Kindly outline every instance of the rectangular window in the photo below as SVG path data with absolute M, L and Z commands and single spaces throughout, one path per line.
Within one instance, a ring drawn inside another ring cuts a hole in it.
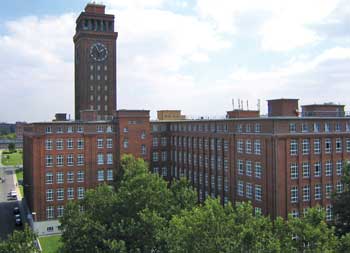
M 340 132 L 341 130 L 341 126 L 339 122 L 338 121 L 335 125 L 335 128 L 336 132 Z
M 99 133 L 103 132 L 103 126 L 97 126 L 97 132 Z
M 302 123 L 302 132 L 308 132 L 309 131 L 308 124 L 306 123 Z
M 83 199 L 84 197 L 84 191 L 85 193 L 84 187 L 78 187 L 78 199 Z
M 141 146 L 141 155 L 146 155 L 147 151 L 146 146 L 147 145 L 143 144 Z
M 246 133 L 250 133 L 251 132 L 251 128 L 250 124 L 246 124 L 245 128 L 246 126 Z
M 162 158 L 161 156 L 163 162 L 167 161 L 167 151 L 162 151 L 161 154 Z
M 67 139 L 67 149 L 73 149 L 73 139 Z
M 296 131 L 296 124 L 294 123 L 290 123 L 289 125 L 289 129 L 291 133 L 295 133 Z
M 298 201 L 298 187 L 296 186 L 292 186 L 291 189 L 291 203 L 297 203 Z
M 322 195 L 322 189 L 320 184 L 316 184 L 315 187 L 315 192 L 314 194 L 315 200 L 320 200 Z
M 108 165 L 112 165 L 113 163 L 113 154 L 111 153 L 107 153 L 107 163 Z
M 64 212 L 64 207 L 61 205 L 57 207 L 57 217 L 62 217 Z
M 79 166 L 84 165 L 84 155 L 82 154 L 78 154 L 77 157 L 77 165 Z
M 158 137 L 153 137 L 152 142 L 152 146 L 154 147 L 158 147 Z
M 63 188 L 59 188 L 56 190 L 57 200 L 59 201 L 64 200 L 64 189 Z
M 241 140 L 237 140 L 237 152 L 239 153 L 243 153 L 243 141 Z
M 52 150 L 52 140 L 51 139 L 47 139 L 46 141 L 45 139 L 45 146 L 46 150 Z
M 112 169 L 108 169 L 107 172 L 107 181 L 112 181 L 113 179 L 113 170 Z
M 333 209 L 332 205 L 327 205 L 326 208 L 326 220 L 328 221 L 332 221 L 333 217 Z
M 338 181 L 336 185 L 336 192 L 338 193 L 342 193 L 343 191 L 343 185 L 341 181 Z
M 69 133 L 73 133 L 74 130 L 72 126 L 68 126 L 67 129 L 68 134 Z
M 63 155 L 57 155 L 56 158 L 56 166 L 60 166 L 59 167 L 64 165 L 63 162 Z
M 253 194 L 253 188 L 251 183 L 247 183 L 246 186 L 246 197 L 248 198 L 252 198 Z
M 257 178 L 261 178 L 262 174 L 262 169 L 261 164 L 260 162 L 256 162 L 255 165 L 255 177 Z
M 109 149 L 113 147 L 113 139 L 111 138 L 107 138 L 107 143 L 106 141 L 107 145 L 107 149 L 108 147 Z
M 310 201 L 310 186 L 308 185 L 304 186 L 303 187 L 303 201 Z
M 255 140 L 254 143 L 254 151 L 255 155 L 260 155 L 261 153 L 261 144 L 260 140 Z
M 54 207 L 52 206 L 48 206 L 46 209 L 46 217 L 49 221 L 49 219 L 53 219 L 54 217 Z M 51 231 L 51 229 L 49 229 L 47 230 Z
M 45 160 L 46 167 L 52 167 L 53 165 L 53 159 L 52 155 L 46 155 Z
M 331 139 L 327 138 L 326 140 L 325 138 L 325 153 L 331 153 L 332 148 L 331 145 Z
M 317 177 L 321 177 L 321 173 L 322 167 L 321 169 L 321 164 L 320 162 L 316 162 L 314 165 L 314 176 Z
M 104 181 L 104 170 L 98 170 L 97 173 L 97 180 L 100 181 Z
M 331 176 L 332 174 L 332 164 L 330 160 L 327 160 L 325 164 L 325 172 L 326 176 Z
M 163 177 L 167 177 L 168 173 L 167 174 L 168 170 L 167 167 L 162 167 L 162 175 Z M 189 172 L 190 172 L 190 171 L 189 170 Z
M 241 160 L 237 160 L 237 164 L 238 172 L 239 175 L 243 175 L 244 174 L 243 161 Z
M 97 155 L 97 164 L 99 165 L 103 165 L 104 163 L 104 155 L 100 153 L 98 154 Z
M 324 131 L 326 132 L 330 132 L 331 130 L 330 123 L 325 123 L 324 126 Z
M 69 171 L 68 173 L 67 171 L 67 183 L 73 183 L 74 181 L 74 172 L 73 171 Z
M 123 148 L 126 149 L 128 148 L 128 139 L 127 138 L 123 140 Z
M 251 154 L 252 150 L 251 140 L 250 142 L 250 140 L 246 140 L 246 144 L 245 142 L 246 148 L 246 152 L 247 154 Z
M 84 178 L 85 174 L 84 171 L 78 171 L 77 174 L 77 182 L 84 182 Z
M 46 183 L 47 184 L 52 184 L 53 182 L 53 173 L 51 172 L 47 172 L 46 175 L 46 181 L 45 179 Z
M 348 137 L 346 140 L 346 152 L 350 152 L 350 140 Z
M 74 199 L 74 188 L 68 188 L 67 191 L 67 199 L 70 200 Z
M 336 141 L 336 151 L 337 153 L 341 153 L 342 151 L 342 142 L 341 138 L 337 138 Z
M 84 130 L 83 126 L 78 126 L 77 131 L 79 133 L 83 133 L 84 131 Z
M 320 145 L 321 147 L 320 143 L 320 139 L 315 139 L 314 142 L 314 154 L 320 154 L 320 149 L 321 151 Z
M 63 140 L 61 139 L 57 139 L 56 142 L 56 149 L 59 150 L 63 150 Z
M 56 183 L 58 184 L 62 184 L 64 181 L 64 176 L 63 172 L 57 172 L 56 175 Z
M 168 146 L 167 145 L 167 137 L 162 137 L 161 140 L 161 145 L 164 147 Z
M 339 176 L 343 175 L 342 174 L 343 168 L 343 164 L 342 160 L 338 160 L 336 163 L 336 174 Z
M 59 126 L 56 128 L 56 132 L 59 133 L 63 133 L 63 128 Z
M 309 152 L 310 146 L 309 141 L 308 139 L 304 139 L 302 142 L 302 151 L 303 155 L 305 155 L 309 154 Z
M 252 176 L 252 162 L 248 160 L 246 162 L 246 176 Z
M 224 152 L 228 152 L 229 150 L 229 142 L 226 140 L 224 140 Z
M 333 188 L 332 184 L 327 183 L 325 187 L 325 192 L 327 200 L 328 199 L 331 197 L 332 189 Z
M 78 139 L 77 142 L 77 148 L 80 149 L 84 149 L 84 140 L 82 139 Z
M 67 166 L 73 166 L 74 164 L 73 154 L 68 154 L 67 157 Z
M 262 199 L 262 187 L 259 185 L 255 185 L 255 200 L 257 201 L 261 201 Z
M 153 162 L 158 162 L 159 161 L 158 152 L 153 152 L 152 154 L 152 158 Z
M 256 133 L 260 133 L 261 131 L 261 125 L 258 123 L 256 123 L 255 126 L 255 131 Z
M 303 162 L 302 164 L 303 178 L 309 178 L 310 176 L 310 166 L 309 162 Z
M 290 143 L 290 155 L 297 155 L 298 149 L 298 145 L 297 140 L 291 140 Z
M 102 138 L 98 138 L 97 141 L 97 148 L 103 148 L 103 139 Z
M 47 189 L 46 192 L 46 201 L 53 201 L 53 189 Z
M 51 134 L 52 132 L 52 127 L 49 126 L 45 128 L 45 133 L 47 134 Z
M 313 126 L 314 128 L 314 132 L 320 132 L 320 123 L 316 123 L 316 121 Z
M 238 181 L 237 194 L 240 196 L 244 196 L 244 185 L 243 181 L 238 180 L 240 181 Z
M 290 167 L 291 179 L 297 179 L 298 177 L 298 164 L 296 163 L 291 163 Z

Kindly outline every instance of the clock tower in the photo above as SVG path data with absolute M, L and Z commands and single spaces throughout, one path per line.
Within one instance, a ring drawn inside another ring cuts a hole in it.
M 81 120 L 81 112 L 88 111 L 92 111 L 96 112 L 97 120 L 110 120 L 115 116 L 116 108 L 116 46 L 117 32 L 114 31 L 114 15 L 105 14 L 105 6 L 98 4 L 87 4 L 85 11 L 80 14 L 76 21 L 76 33 L 73 39 L 75 46 L 75 119 Z

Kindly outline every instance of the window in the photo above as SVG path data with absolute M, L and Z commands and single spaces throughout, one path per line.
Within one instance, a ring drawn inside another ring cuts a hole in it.
M 291 203 L 297 203 L 298 201 L 298 187 L 296 186 L 292 186 L 291 189 Z
M 159 167 L 153 167 L 153 173 L 159 174 Z
M 83 199 L 84 197 L 84 193 L 85 191 L 83 187 L 78 187 L 78 199 Z
M 79 133 L 83 133 L 84 132 L 84 128 L 82 126 L 78 126 L 77 131 Z
M 59 133 L 63 133 L 63 131 L 62 127 L 57 127 L 56 132 Z
M 61 205 L 57 207 L 57 217 L 62 217 L 64 212 L 64 207 Z M 53 231 L 53 226 L 52 229 Z
M 106 128 L 106 132 L 108 133 L 112 133 L 113 131 L 113 130 L 112 126 L 108 125 Z M 107 97 L 106 95 L 105 98 Z M 105 100 L 106 102 L 106 99 Z M 106 106 L 105 107 L 106 109 Z
M 305 185 L 304 187 L 303 185 L 303 201 L 308 202 L 306 201 L 310 201 L 310 187 L 309 185 Z
M 314 194 L 315 200 L 320 200 L 322 195 L 321 185 L 320 184 L 316 184 L 315 187 L 315 192 Z
M 103 165 L 104 163 L 104 155 L 100 153 L 98 154 L 97 155 L 97 164 L 99 165 Z
M 306 123 L 302 123 L 302 132 L 308 132 L 309 131 L 308 126 L 308 124 Z
M 67 166 L 73 166 L 74 164 L 73 154 L 68 154 L 67 157 Z
M 261 131 L 261 125 L 258 123 L 256 123 L 255 126 L 255 131 L 256 133 L 260 133 Z
M 336 152 L 338 153 L 342 152 L 342 142 L 341 138 L 337 138 L 336 141 Z
M 327 221 L 331 221 L 333 218 L 333 209 L 332 205 L 327 205 L 326 208 L 326 219 Z
M 78 149 L 84 149 L 84 140 L 82 139 L 78 139 L 77 141 L 77 145 Z
M 107 172 L 107 181 L 112 181 L 113 179 L 113 170 L 112 169 L 108 169 Z
M 162 158 L 162 161 L 167 161 L 167 152 L 165 151 L 164 150 L 161 154 Z
M 314 142 L 314 154 L 320 154 L 320 148 L 321 150 L 320 145 L 320 139 L 315 139 Z
M 59 184 L 63 183 L 64 179 L 64 175 L 63 172 L 57 172 L 56 175 L 56 183 Z
M 261 178 L 262 173 L 262 169 L 261 164 L 260 162 L 256 162 L 255 165 L 255 177 L 257 178 Z
M 336 132 L 340 132 L 341 130 L 341 126 L 339 122 L 338 121 L 335 125 L 335 128 Z
M 327 138 L 326 140 L 325 138 L 325 153 L 331 153 L 331 139 Z
M 71 139 L 67 139 L 67 149 L 73 149 L 73 140 Z
M 47 139 L 45 142 L 45 146 L 46 150 L 52 150 L 52 140 L 51 139 Z
M 49 126 L 45 128 L 45 133 L 48 134 L 52 133 L 52 127 Z
M 244 196 L 244 185 L 243 181 L 238 180 L 240 181 L 238 181 L 237 194 L 240 196 Z
M 74 188 L 71 188 L 71 187 L 67 189 L 67 199 L 70 200 L 74 199 Z
M 342 193 L 343 191 L 343 185 L 341 181 L 338 181 L 336 184 L 336 192 L 338 193 Z
M 126 149 L 128 148 L 128 139 L 124 139 L 123 144 L 123 148 Z
M 111 138 L 107 138 L 107 143 L 106 141 L 107 145 L 106 143 L 107 148 L 112 148 L 113 146 L 113 139 Z
M 343 164 L 342 160 L 338 160 L 336 163 L 336 173 L 339 177 L 340 175 L 341 177 L 343 168 Z
M 262 187 L 259 185 L 255 185 L 255 200 L 257 201 L 261 201 L 262 199 Z
M 97 126 L 97 132 L 99 133 L 103 132 L 103 126 Z
M 146 132 L 143 130 L 141 133 L 141 139 L 145 139 L 146 137 Z
M 78 171 L 77 174 L 77 182 L 84 182 L 84 171 Z
M 295 218 L 299 217 L 299 213 L 298 210 L 294 209 L 293 209 L 291 213 L 292 217 Z
M 147 151 L 146 146 L 147 145 L 143 144 L 141 146 L 141 155 L 146 155 Z
M 152 146 L 154 147 L 158 147 L 158 137 L 153 137 L 152 142 Z
M 73 171 L 69 171 L 68 173 L 67 171 L 67 183 L 73 183 L 74 181 L 74 172 Z
M 314 129 L 314 132 L 320 132 L 320 124 L 315 122 L 313 125 Z
M 325 123 L 324 127 L 324 131 L 326 132 L 330 132 L 331 130 L 330 123 Z
M 290 155 L 297 155 L 298 149 L 298 144 L 296 140 L 291 140 L 290 145 Z
M 77 165 L 79 166 L 84 165 L 84 155 L 82 154 L 78 154 L 77 157 Z
M 46 192 L 46 201 L 53 201 L 53 190 L 51 189 L 47 189 Z
M 246 133 L 250 133 L 251 131 L 251 125 L 250 124 L 246 124 L 245 129 L 246 127 Z
M 237 132 L 240 133 L 243 131 L 243 127 L 242 124 L 238 124 L 237 127 Z
M 103 139 L 102 138 L 98 138 L 97 141 L 97 148 L 103 148 Z
M 73 133 L 74 130 L 72 126 L 68 126 L 67 129 L 68 134 L 69 133 Z
M 126 127 L 124 127 L 123 130 L 124 133 L 128 133 L 128 128 Z
M 243 165 L 243 161 L 242 160 L 238 160 L 237 163 L 238 173 L 239 175 L 243 175 L 244 173 Z
M 229 142 L 226 140 L 224 140 L 224 152 L 228 152 L 229 148 Z
M 331 197 L 332 189 L 333 188 L 332 184 L 328 183 L 327 183 L 325 187 L 325 192 L 327 200 L 328 199 Z
M 309 178 L 310 176 L 310 166 L 309 162 L 303 162 L 302 164 L 303 178 Z
M 348 137 L 346 140 L 346 152 L 350 152 L 350 140 Z
M 56 149 L 59 150 L 63 150 L 63 140 L 61 139 L 57 139 L 56 142 Z
M 332 164 L 330 160 L 327 160 L 325 164 L 325 172 L 326 176 L 331 176 L 332 174 Z
M 237 152 L 239 153 L 243 153 L 243 141 L 241 140 L 237 140 Z
M 97 173 L 97 180 L 100 181 L 104 181 L 104 170 L 98 170 Z
M 158 152 L 153 152 L 152 155 L 152 159 L 155 163 L 156 162 L 159 160 L 158 156 Z
M 167 173 L 168 175 L 167 171 L 168 173 L 167 167 L 162 167 L 162 175 L 163 177 L 167 177 Z
M 253 192 L 253 188 L 251 183 L 247 183 L 246 186 L 246 197 L 248 198 L 252 198 Z
M 305 155 L 309 154 L 309 150 L 310 146 L 309 141 L 308 139 L 304 139 L 302 142 L 302 151 L 303 155 Z
M 297 179 L 298 177 L 298 164 L 296 163 L 291 163 L 290 167 L 291 179 Z
M 52 184 L 53 182 L 53 173 L 51 172 L 47 172 L 46 175 L 46 181 L 45 179 L 46 183 L 47 184 Z
M 295 133 L 296 131 L 296 124 L 294 123 L 290 123 L 289 125 L 289 129 L 291 133 Z
M 320 162 L 316 162 L 314 165 L 314 176 L 317 177 L 321 177 L 321 164 Z
M 53 159 L 52 155 L 46 155 L 45 160 L 46 167 L 52 167 L 53 165 Z
M 57 155 L 56 158 L 56 165 L 59 166 L 63 166 L 63 155 Z
M 107 153 L 107 163 L 108 165 L 112 165 L 113 163 L 113 154 L 111 153 Z
M 246 140 L 246 144 L 245 142 L 246 146 L 246 152 L 247 154 L 251 154 L 252 149 L 251 142 L 250 140 Z
M 59 201 L 64 200 L 64 189 L 63 188 L 59 188 L 56 190 L 57 200 Z
M 254 152 L 256 155 L 260 155 L 261 153 L 261 144 L 260 140 L 255 140 L 254 143 Z
M 48 206 L 46 209 L 46 217 L 49 221 L 49 219 L 53 219 L 54 217 L 54 207 L 52 206 Z M 48 227 L 47 230 L 49 232 L 53 231 L 53 227 Z
M 252 176 L 252 165 L 251 161 L 246 161 L 246 175 L 248 176 Z

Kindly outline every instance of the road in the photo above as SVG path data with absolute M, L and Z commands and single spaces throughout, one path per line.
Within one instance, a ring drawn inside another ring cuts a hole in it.
M 14 229 L 22 229 L 15 226 L 14 218 L 13 213 L 13 207 L 21 205 L 21 201 L 14 200 L 10 201 L 7 200 L 7 195 L 11 190 L 15 190 L 16 188 L 14 180 L 15 168 L 13 167 L 8 167 L 2 166 L 1 161 L 1 150 L 0 153 L 0 177 L 6 181 L 4 182 L 0 182 L 0 239 L 6 239 L 8 235 L 12 233 Z M 24 221 L 23 216 L 22 214 L 22 220 Z

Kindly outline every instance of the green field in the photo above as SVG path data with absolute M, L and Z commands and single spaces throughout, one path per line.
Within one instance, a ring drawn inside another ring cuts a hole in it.
M 16 173 L 17 180 L 23 182 L 23 170 L 18 169 L 17 168 Z M 19 186 L 22 198 L 23 196 L 24 198 L 23 186 L 21 183 Z
M 22 150 L 16 150 L 18 151 L 10 154 L 7 154 L 3 152 L 2 157 L 2 164 L 6 166 L 10 165 L 14 166 L 18 165 L 22 165 L 23 163 L 22 159 L 23 155 Z
M 62 243 L 59 241 L 61 237 L 60 235 L 55 235 L 51 236 L 39 237 L 39 240 L 43 251 L 41 252 L 46 253 L 57 253 L 59 248 Z

